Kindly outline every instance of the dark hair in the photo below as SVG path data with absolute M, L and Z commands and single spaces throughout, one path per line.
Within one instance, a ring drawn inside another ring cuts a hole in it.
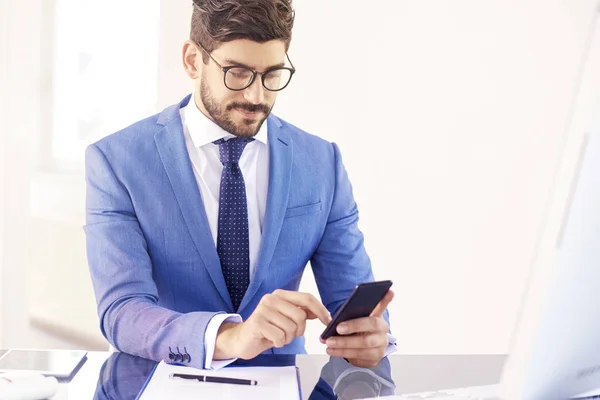
M 292 0 L 193 0 L 194 6 L 191 24 L 190 39 L 202 45 L 208 52 L 212 52 L 222 43 L 238 39 L 247 39 L 261 43 L 273 40 L 284 40 L 287 50 L 291 41 L 292 31 L 294 20 L 294 11 L 292 7 Z M 208 62 L 208 56 L 204 54 L 204 63 Z

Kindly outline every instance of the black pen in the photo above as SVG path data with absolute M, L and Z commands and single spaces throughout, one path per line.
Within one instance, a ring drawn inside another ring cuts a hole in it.
M 202 382 L 223 383 L 227 384 L 250 385 L 256 385 L 258 384 L 256 380 L 252 380 L 231 378 L 224 377 L 210 376 L 198 375 L 186 374 L 174 373 L 169 376 L 172 378 L 177 378 L 191 380 L 196 380 Z

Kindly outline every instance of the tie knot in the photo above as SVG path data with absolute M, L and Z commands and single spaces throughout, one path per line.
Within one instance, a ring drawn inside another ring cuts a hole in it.
M 253 138 L 236 137 L 228 140 L 226 140 L 223 138 L 218 140 L 213 143 L 219 146 L 219 154 L 221 163 L 224 165 L 228 163 L 237 164 L 246 145 L 246 144 L 254 140 Z

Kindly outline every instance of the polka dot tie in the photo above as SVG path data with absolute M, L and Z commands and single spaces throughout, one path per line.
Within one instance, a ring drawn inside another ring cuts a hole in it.
M 224 165 L 221 179 L 218 221 L 217 252 L 219 256 L 224 277 L 235 311 L 237 311 L 249 284 L 249 243 L 247 203 L 244 180 L 238 162 L 246 144 L 255 139 L 237 137 L 229 140 L 221 139 L 213 142 L 219 146 L 220 161 Z

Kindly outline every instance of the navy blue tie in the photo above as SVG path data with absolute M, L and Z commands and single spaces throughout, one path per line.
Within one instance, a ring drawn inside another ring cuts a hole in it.
M 249 285 L 249 248 L 248 215 L 245 185 L 242 173 L 238 162 L 246 144 L 255 139 L 237 137 L 229 140 L 221 139 L 213 142 L 219 146 L 220 161 L 223 165 L 223 170 L 221 178 L 218 223 L 217 248 L 226 285 L 233 304 L 234 309 L 236 312 Z

